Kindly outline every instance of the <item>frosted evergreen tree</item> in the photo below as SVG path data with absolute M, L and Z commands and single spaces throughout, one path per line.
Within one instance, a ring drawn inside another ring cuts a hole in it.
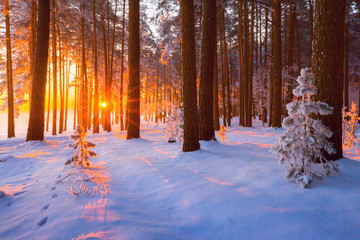
M 70 135 L 70 140 L 74 142 L 68 145 L 75 150 L 77 150 L 73 156 L 66 162 L 66 166 L 72 163 L 74 163 L 77 165 L 82 165 L 83 167 L 87 167 L 90 166 L 89 162 L 89 158 L 95 157 L 98 155 L 93 151 L 88 148 L 92 148 L 96 146 L 97 145 L 93 143 L 88 141 L 85 141 L 86 134 L 83 127 L 79 126 L 77 126 L 74 131 L 74 134 Z
M 356 104 L 352 102 L 350 110 L 350 112 L 345 112 L 345 110 L 343 114 L 344 120 L 343 118 L 344 124 L 344 130 L 343 143 L 346 148 L 349 149 L 353 146 L 357 148 L 357 151 L 359 148 L 360 138 L 358 138 L 356 134 L 356 130 L 358 129 L 357 123 L 360 119 L 359 115 L 358 114 L 358 110 Z
M 166 131 L 167 129 L 168 141 L 170 143 L 177 142 L 182 143 L 183 141 L 183 126 L 184 122 L 183 117 L 183 113 L 182 102 L 179 109 L 176 103 L 172 108 L 173 110 L 171 114 L 167 119 L 167 123 L 168 125 Z
M 297 79 L 299 86 L 292 92 L 298 99 L 286 105 L 289 116 L 284 119 L 282 125 L 285 131 L 270 150 L 279 158 L 281 164 L 288 163 L 289 167 L 286 177 L 289 179 L 294 179 L 305 188 L 309 187 L 314 178 L 321 179 L 324 175 L 328 175 L 333 170 L 337 171 L 337 165 L 326 159 L 323 155 L 324 150 L 330 154 L 335 152 L 332 144 L 327 140 L 332 136 L 332 132 L 323 125 L 319 117 L 321 115 L 330 115 L 334 109 L 324 102 L 314 102 L 311 97 L 316 94 L 317 90 L 313 83 L 313 76 L 309 69 L 301 69 L 301 74 Z M 317 163 L 322 167 L 321 171 L 314 170 Z
M 177 142 L 181 143 L 183 142 L 184 134 L 184 122 L 183 103 L 181 103 L 179 108 L 176 110 L 177 114 L 177 118 L 175 132 L 175 138 Z
M 176 128 L 178 119 L 177 112 L 178 109 L 176 105 L 172 107 L 173 111 L 172 112 L 167 118 L 168 127 L 167 129 L 168 141 L 169 143 L 173 143 L 176 142 Z

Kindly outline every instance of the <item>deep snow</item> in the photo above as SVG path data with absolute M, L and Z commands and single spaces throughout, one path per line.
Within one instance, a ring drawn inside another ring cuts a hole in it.
M 6 195 L 0 199 L 0 239 L 360 239 L 360 155 L 348 151 L 345 158 L 339 161 L 340 172 L 321 181 L 314 182 L 311 189 L 302 189 L 296 183 L 288 182 L 284 177 L 284 169 L 268 150 L 282 132 L 282 129 L 262 128 L 257 121 L 254 128 L 240 128 L 235 121 L 226 136 L 226 142 L 201 142 L 201 151 L 182 154 L 177 143 L 167 143 L 163 125 L 157 126 L 143 122 L 141 133 L 142 139 L 132 140 L 124 140 L 126 135 L 115 126 L 112 133 L 91 134 L 86 138 L 98 144 L 94 150 L 99 156 L 89 160 L 98 167 L 89 170 L 109 179 L 110 194 L 77 197 L 69 193 L 71 184 L 67 182 L 56 184 L 70 170 L 64 164 L 74 151 L 67 146 L 69 132 L 56 136 L 47 136 L 45 142 L 25 142 L 23 137 L 0 141 L 0 191 L 4 191 Z

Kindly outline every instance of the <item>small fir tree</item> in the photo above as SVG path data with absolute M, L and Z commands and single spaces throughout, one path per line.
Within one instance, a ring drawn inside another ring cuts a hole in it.
M 344 130 L 343 143 L 345 147 L 345 148 L 349 149 L 352 147 L 356 147 L 358 151 L 360 141 L 360 137 L 359 139 L 356 134 L 356 130 L 358 129 L 357 123 L 360 119 L 359 115 L 358 114 L 358 110 L 356 104 L 352 102 L 350 110 L 350 112 L 343 111 L 346 112 L 343 114 L 344 118 L 343 120 L 344 122 Z
M 226 131 L 228 131 L 228 128 L 227 128 L 223 125 L 222 124 L 218 133 L 218 135 L 221 139 L 221 140 L 223 143 L 226 139 Z
M 182 104 L 181 102 L 180 107 L 180 109 L 175 103 L 172 107 L 172 108 L 173 109 L 171 113 L 167 118 L 167 123 L 168 125 L 166 129 L 168 138 L 168 142 L 171 143 L 177 142 L 182 143 L 183 141 L 183 125 L 184 127 L 183 112 Z
M 322 102 L 314 102 L 311 97 L 316 94 L 317 90 L 313 83 L 313 76 L 309 69 L 301 69 L 301 75 L 297 80 L 299 86 L 292 92 L 298 99 L 286 105 L 289 116 L 284 119 L 282 126 L 286 130 L 270 150 L 279 158 L 281 164 L 287 162 L 290 167 L 286 175 L 288 179 L 294 179 L 305 188 L 309 187 L 314 178 L 322 178 L 322 176 L 327 175 L 333 170 L 337 171 L 337 165 L 324 158 L 323 153 L 325 151 L 331 154 L 335 152 L 332 144 L 327 140 L 332 136 L 332 132 L 323 125 L 319 117 L 321 115 L 330 115 L 334 109 L 327 104 Z M 322 167 L 322 171 L 317 171 L 313 168 L 315 163 L 319 163 Z
M 184 134 L 184 115 L 183 108 L 183 104 L 182 101 L 179 108 L 176 107 L 177 110 L 173 110 L 176 111 L 176 122 L 175 127 L 176 125 L 175 132 L 175 138 L 177 142 L 181 143 L 183 142 Z
M 178 118 L 177 113 L 177 106 L 173 106 L 172 108 L 173 110 L 171 114 L 167 117 L 167 122 L 168 126 L 167 130 L 168 140 L 169 143 L 173 143 L 176 142 L 176 136 L 177 128 L 176 130 Z
M 72 149 L 77 150 L 73 156 L 66 162 L 66 166 L 72 163 L 74 163 L 77 165 L 83 165 L 81 166 L 86 167 L 90 166 L 89 162 L 89 158 L 95 157 L 98 155 L 93 151 L 88 148 L 92 148 L 96 146 L 97 145 L 93 143 L 88 141 L 85 141 L 86 134 L 84 128 L 80 126 L 77 126 L 74 131 L 74 134 L 70 135 L 70 139 L 73 143 L 69 144 L 69 147 L 74 148 Z

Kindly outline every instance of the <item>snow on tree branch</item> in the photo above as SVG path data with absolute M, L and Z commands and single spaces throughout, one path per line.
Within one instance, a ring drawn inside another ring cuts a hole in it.
M 324 151 L 332 155 L 335 151 L 332 144 L 327 140 L 334 134 L 322 124 L 319 115 L 330 115 L 334 109 L 327 104 L 322 102 L 314 102 L 311 97 L 316 94 L 317 89 L 313 84 L 313 76 L 309 69 L 301 69 L 301 75 L 297 80 L 299 86 L 293 90 L 293 94 L 300 99 L 287 104 L 287 108 L 289 116 L 284 119 L 282 124 L 285 131 L 274 146 L 270 149 L 279 159 L 281 164 L 287 162 L 289 166 L 286 177 L 289 179 L 294 179 L 305 188 L 309 187 L 314 178 L 321 178 L 326 175 L 330 174 L 332 170 L 338 171 L 337 165 L 326 159 L 323 156 Z M 317 163 L 323 167 L 321 172 L 314 170 Z

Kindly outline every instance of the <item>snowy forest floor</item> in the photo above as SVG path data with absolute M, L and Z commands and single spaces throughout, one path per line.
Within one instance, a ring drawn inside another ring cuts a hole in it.
M 90 134 L 87 138 L 98 145 L 94 149 L 98 156 L 89 160 L 97 167 L 88 170 L 109 178 L 107 183 L 110 188 L 110 194 L 90 196 L 83 194 L 77 197 L 70 193 L 71 183 L 67 182 L 57 183 L 58 179 L 64 178 L 71 167 L 63 165 L 75 151 L 67 147 L 68 137 L 71 131 L 58 136 L 47 136 L 45 142 L 25 142 L 24 137 L 0 141 L 0 189 L 6 193 L 5 197 L 0 198 L 0 239 L 360 239 L 360 155 L 348 151 L 345 158 L 339 161 L 340 172 L 321 181 L 314 182 L 311 189 L 303 189 L 295 183 L 287 181 L 284 177 L 284 167 L 279 165 L 277 160 L 268 150 L 282 132 L 282 129 L 263 128 L 257 120 L 253 128 L 238 127 L 236 120 L 227 133 L 227 140 L 223 142 L 201 142 L 201 151 L 189 153 L 181 153 L 178 143 L 168 143 L 163 125 L 156 126 L 143 122 L 141 130 L 142 139 L 125 140 L 126 133 L 115 126 L 112 133 Z

